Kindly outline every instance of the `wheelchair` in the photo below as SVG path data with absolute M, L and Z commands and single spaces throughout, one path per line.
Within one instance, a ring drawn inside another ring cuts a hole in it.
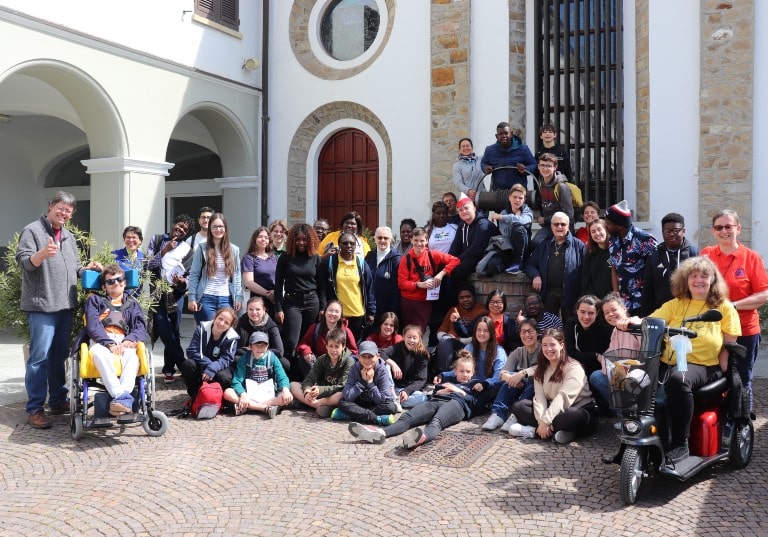
M 146 434 L 152 437 L 162 436 L 168 430 L 169 420 L 165 413 L 155 409 L 155 380 L 153 358 L 151 351 L 143 342 L 139 343 L 136 349 L 139 360 L 139 367 L 133 392 L 134 400 L 132 411 L 115 418 L 109 414 L 108 410 L 111 397 L 100 380 L 100 374 L 90 355 L 88 334 L 84 328 L 75 339 L 70 352 L 69 385 L 70 409 L 70 427 L 73 440 L 81 440 L 85 435 L 86 429 L 104 429 L 113 427 L 116 421 L 122 432 L 127 425 L 141 423 Z M 101 292 L 99 272 L 85 270 L 82 276 L 83 290 L 94 292 Z M 134 288 L 138 285 L 138 273 L 129 269 L 126 273 L 127 284 L 125 289 Z M 122 363 L 119 356 L 114 356 L 115 371 L 119 377 L 122 369 Z

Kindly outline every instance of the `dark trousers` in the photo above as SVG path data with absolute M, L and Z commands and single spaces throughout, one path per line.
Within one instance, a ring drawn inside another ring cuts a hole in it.
M 567 319 L 574 314 L 572 311 L 567 311 L 567 308 L 563 301 L 564 292 L 563 291 L 563 287 L 556 287 L 558 288 L 549 289 L 543 299 L 543 305 L 544 311 L 558 316 L 565 321 Z
M 737 366 L 744 388 L 748 390 L 749 398 L 749 410 L 751 411 L 753 407 L 753 395 L 752 386 L 754 365 L 757 358 L 759 346 L 761 339 L 761 334 L 747 336 L 738 336 L 737 343 L 745 347 L 747 350 L 745 358 L 738 360 Z
M 394 414 L 397 409 L 394 401 L 390 401 L 383 403 L 376 404 L 371 402 L 341 400 L 337 407 L 349 416 L 351 421 L 355 421 L 360 423 L 371 424 L 376 423 L 376 416 Z
M 665 410 L 669 429 L 670 449 L 682 446 L 689 437 L 694 408 L 693 390 L 715 380 L 722 375 L 719 365 L 715 366 L 704 366 L 688 363 L 688 370 L 684 375 L 675 368 L 673 368 L 664 386 L 667 400 Z M 663 372 L 660 368 L 660 378 L 663 378 Z
M 283 300 L 283 305 L 284 321 L 282 327 L 282 335 L 285 352 L 285 356 L 292 356 L 300 339 L 306 332 L 311 324 L 317 320 L 319 312 L 319 300 L 316 292 L 310 292 L 304 293 L 298 292 L 296 293 L 287 293 Z
M 169 313 L 166 308 L 165 302 L 161 300 L 157 307 L 154 317 L 154 325 L 160 338 L 164 345 L 164 361 L 162 370 L 163 374 L 173 374 L 176 368 L 181 368 L 181 364 L 185 359 L 184 352 L 180 343 L 179 324 L 179 320 L 181 316 L 181 310 L 179 309 L 175 312 Z
M 445 338 L 440 340 L 435 351 L 436 357 L 434 368 L 434 373 L 439 374 L 448 371 L 452 362 L 455 358 L 456 352 L 464 348 L 465 346 L 458 338 Z
M 347 317 L 348 327 L 354 336 L 356 343 L 360 343 L 365 320 L 365 315 L 360 317 Z
M 463 420 L 465 416 L 463 405 L 454 399 L 442 400 L 433 398 L 416 406 L 404 413 L 395 423 L 384 428 L 386 438 L 399 435 L 414 427 L 426 424 L 424 431 L 427 441 L 435 440 L 440 431 Z
M 578 436 L 585 436 L 594 433 L 598 427 L 598 414 L 596 406 L 592 403 L 583 407 L 576 408 L 572 407 L 562 412 L 555 417 L 552 423 L 555 432 L 562 430 L 574 432 Z M 513 403 L 511 409 L 520 424 L 524 425 L 537 427 L 538 423 L 534 417 L 532 400 L 526 399 Z
M 202 377 L 203 370 L 198 363 L 191 359 L 187 359 L 182 362 L 180 368 L 181 374 L 187 387 L 187 392 L 191 398 L 194 398 L 203 382 Z M 232 380 L 232 370 L 228 367 L 215 374 L 213 381 L 218 382 L 224 391 L 231 386 Z

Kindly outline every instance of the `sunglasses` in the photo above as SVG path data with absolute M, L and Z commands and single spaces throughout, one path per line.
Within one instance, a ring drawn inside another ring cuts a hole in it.
M 551 226 L 554 227 L 566 227 L 569 225 L 565 223 L 552 223 Z
M 735 227 L 737 226 L 728 224 L 726 225 L 713 225 L 713 229 L 718 232 L 724 230 L 729 231 Z
M 124 276 L 120 276 L 120 277 L 105 279 L 105 284 L 108 285 L 113 285 L 115 284 L 124 282 L 126 278 Z

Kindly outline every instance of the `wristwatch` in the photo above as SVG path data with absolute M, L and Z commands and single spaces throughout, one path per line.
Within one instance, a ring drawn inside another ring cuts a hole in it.
M 529 378 L 529 375 L 527 369 L 525 370 L 523 370 L 523 378 L 525 379 Z

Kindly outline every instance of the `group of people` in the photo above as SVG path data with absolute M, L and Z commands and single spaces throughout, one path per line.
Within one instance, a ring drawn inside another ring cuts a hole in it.
M 24 271 L 22 309 L 28 312 L 32 341 L 26 377 L 29 424 L 40 429 L 51 426 L 44 409 L 47 395 L 49 414 L 69 412 L 63 374 L 79 272 L 86 267 L 101 270 L 104 295 L 86 303 L 86 328 L 94 356 L 112 399 L 110 414 L 131 412 L 135 346 L 146 337 L 147 325 L 126 285 L 125 270 L 145 266 L 168 285 L 153 285 L 157 306 L 151 318 L 154 333 L 165 344 L 163 379 L 175 383 L 178 368 L 191 400 L 204 382 L 219 382 L 227 408 L 236 415 L 255 410 L 273 418 L 286 405 L 304 406 L 334 420 L 350 420 L 350 433 L 374 444 L 401 433 L 408 448 L 434 439 L 440 430 L 469 417 L 489 413 L 482 429 L 498 429 L 523 438 L 539 437 L 564 443 L 597 430 L 599 414 L 614 416 L 603 354 L 615 349 L 640 348 L 638 339 L 624 330 L 645 315 L 664 318 L 672 327 L 707 308 L 719 308 L 724 318 L 696 340 L 685 378 L 675 372 L 675 354 L 667 352 L 670 457 L 684 458 L 693 407 L 692 390 L 725 370 L 723 343 L 735 340 L 749 348 L 748 358 L 739 367 L 750 395 L 752 371 L 760 338 L 756 308 L 768 301 L 768 278 L 760 256 L 737 241 L 742 226 L 735 211 L 720 211 L 711 222 L 717 244 L 699 251 L 685 239 L 684 217 L 672 212 L 662 219 L 663 243 L 634 226 L 626 200 L 602 211 L 594 201 L 583 205 L 584 228 L 573 231 L 573 207 L 564 187 L 557 196 L 545 191 L 554 172 L 566 159 L 553 148 L 514 164 L 494 161 L 529 151 L 502 123 L 497 131 L 497 144 L 481 159 L 481 172 L 505 172 L 493 181 L 510 188 L 508 209 L 488 217 L 477 209 L 472 197 L 483 187 L 465 178 L 459 199 L 451 192 L 432 205 L 432 216 L 426 227 L 404 218 L 395 244 L 392 229 L 383 225 L 374 231 L 375 248 L 364 239 L 362 218 L 354 211 L 345 214 L 334 232 L 326 220 L 289 226 L 283 219 L 254 231 L 245 252 L 230 242 L 226 216 L 203 206 L 196 222 L 188 215 L 177 215 L 169 232 L 152 236 L 142 254 L 143 231 L 131 225 L 123 233 L 125 247 L 115 251 L 115 265 L 78 267 L 76 246 L 65 226 L 77 206 L 71 194 L 58 192 L 45 215 L 22 231 L 17 258 Z M 468 276 L 495 272 L 526 273 L 534 290 L 519 308 L 511 308 L 504 291 L 494 289 L 480 305 Z M 527 206 L 527 190 L 514 174 L 524 177 L 537 165 L 540 178 L 539 232 L 529 241 L 534 210 Z M 179 325 L 185 295 L 197 325 L 187 350 L 182 349 Z M 474 164 L 471 141 L 463 139 L 457 164 L 462 170 Z M 110 372 L 111 354 L 124 356 L 123 378 Z M 542 138 L 552 145 L 553 133 L 542 128 Z

